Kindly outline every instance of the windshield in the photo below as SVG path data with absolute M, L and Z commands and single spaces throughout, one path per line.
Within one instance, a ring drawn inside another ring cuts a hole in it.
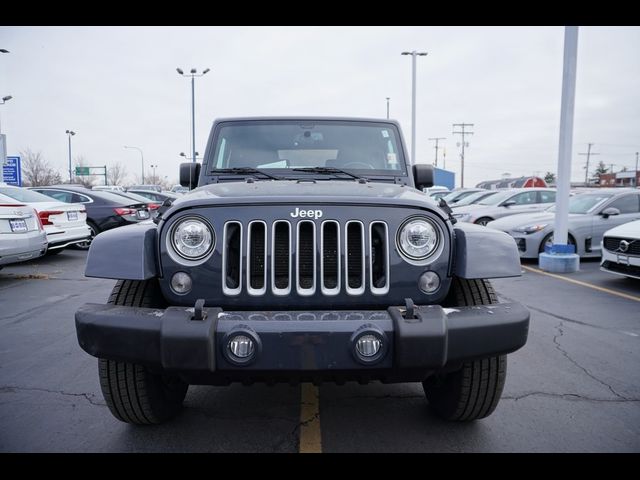
M 0 187 L 0 193 L 22 202 L 36 203 L 37 202 L 52 202 L 52 198 L 37 192 L 20 188 Z
M 485 198 L 476 203 L 478 205 L 496 205 L 509 198 L 518 192 L 510 191 L 503 191 Z
M 278 175 L 289 174 L 297 176 L 301 173 L 292 169 L 316 167 L 346 170 L 362 175 L 375 175 L 406 176 L 406 165 L 396 128 L 392 125 L 384 123 L 344 121 L 284 121 L 259 121 L 236 122 L 222 126 L 217 134 L 214 155 L 209 166 L 212 174 L 217 169 L 240 168 L 252 168 L 270 171 L 277 170 Z M 309 172 L 301 174 L 311 174 L 319 172 Z
M 460 206 L 469 205 L 474 203 L 480 199 L 496 194 L 498 192 L 489 192 L 486 191 L 482 192 L 476 192 L 469 195 L 456 203 L 456 206 Z
M 574 214 L 585 214 L 597 207 L 612 196 L 612 194 L 596 193 L 598 194 L 579 194 L 569 199 L 569 213 Z M 555 205 L 546 210 L 551 212 L 555 212 Z

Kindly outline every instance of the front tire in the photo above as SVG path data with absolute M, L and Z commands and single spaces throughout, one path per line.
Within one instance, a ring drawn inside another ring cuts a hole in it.
M 149 424 L 159 424 L 172 418 L 179 413 L 189 385 L 177 377 L 149 371 L 146 367 L 131 363 L 99 358 L 99 375 L 101 388 L 107 405 L 114 416 L 123 422 L 140 425 Z M 162 296 L 156 279 L 142 281 L 118 280 L 107 303 L 118 305 L 154 308 L 163 308 L 167 305 Z
M 431 407 L 437 415 L 444 419 L 454 421 L 470 421 L 487 417 L 495 410 L 502 393 L 506 377 L 507 362 L 506 355 L 498 356 L 465 362 L 459 370 L 446 374 L 437 374 L 430 377 L 422 383 L 427 398 Z M 445 302 L 447 307 L 482 305 L 497 303 L 497 297 L 489 280 L 470 280 L 454 277 L 449 294 Z

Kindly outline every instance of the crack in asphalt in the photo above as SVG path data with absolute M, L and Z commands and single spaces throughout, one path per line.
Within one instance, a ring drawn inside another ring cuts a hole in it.
M 558 324 L 554 328 L 557 330 L 558 334 L 553 337 L 553 342 L 555 345 L 557 350 L 561 352 L 565 358 L 566 358 L 573 364 L 577 367 L 581 369 L 585 374 L 597 382 L 606 387 L 610 390 L 613 395 L 622 400 L 632 400 L 620 394 L 610 385 L 597 377 L 571 357 L 567 351 L 561 346 L 558 339 L 564 336 L 564 332 L 563 328 L 564 324 L 561 319 Z
M 296 424 L 293 429 L 280 440 L 273 444 L 271 448 L 271 452 L 276 452 L 281 451 L 282 447 L 288 443 L 292 446 L 296 446 L 299 431 L 301 427 L 309 424 L 314 421 L 319 419 L 321 413 L 316 412 L 313 416 L 305 420 L 300 421 L 296 422 Z
M 557 393 L 538 391 L 528 392 L 521 395 L 513 396 L 502 396 L 500 400 L 511 400 L 516 401 L 533 396 L 542 396 L 554 398 L 559 398 L 576 401 L 585 401 L 595 402 L 616 403 L 640 402 L 640 398 L 618 398 L 614 399 L 610 398 L 597 398 L 584 396 L 579 394 L 569 393 Z
M 574 319 L 567 317 L 536 307 L 527 304 L 511 298 L 501 294 L 498 294 L 498 296 L 510 302 L 514 302 L 521 303 L 528 309 L 550 316 L 558 320 L 599 329 L 607 331 L 611 331 L 611 329 L 597 325 L 592 324 Z
M 41 310 L 49 308 L 51 305 L 63 302 L 73 298 L 80 297 L 82 294 L 70 294 L 66 295 L 63 295 L 39 305 L 15 314 L 10 315 L 2 317 L 0 317 L 0 320 L 4 321 L 6 320 L 17 319 L 11 322 L 6 325 L 11 325 L 19 323 L 29 318 L 32 318 L 33 314 Z
M 33 387 L 23 387 L 8 385 L 6 386 L 0 386 L 0 393 L 13 393 L 16 391 L 37 391 L 61 395 L 63 396 L 80 397 L 84 398 L 91 404 L 97 406 L 106 406 L 106 403 L 95 402 L 93 398 L 96 395 L 88 393 L 74 393 L 56 390 L 52 390 L 43 388 Z

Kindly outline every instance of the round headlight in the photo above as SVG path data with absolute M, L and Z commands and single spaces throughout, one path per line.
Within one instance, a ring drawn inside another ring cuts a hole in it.
M 430 221 L 420 218 L 410 220 L 403 225 L 399 232 L 398 242 L 401 252 L 410 259 L 419 260 L 425 259 L 434 252 L 438 244 L 438 234 L 435 226 Z
M 188 218 L 177 223 L 173 228 L 172 241 L 172 245 L 177 253 L 182 257 L 189 260 L 197 260 L 205 257 L 213 248 L 215 238 L 212 229 L 204 222 L 195 218 Z

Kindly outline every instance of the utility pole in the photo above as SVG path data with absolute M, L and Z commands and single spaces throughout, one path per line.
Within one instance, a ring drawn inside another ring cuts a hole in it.
M 473 127 L 474 124 L 459 123 L 461 124 L 453 124 L 453 128 L 460 127 L 461 131 L 453 131 L 452 134 L 461 134 L 461 141 L 458 145 L 462 147 L 461 152 L 461 188 L 464 188 L 464 164 L 465 146 L 468 146 L 468 143 L 465 142 L 465 135 L 473 135 L 474 132 L 465 131 L 465 127 Z
M 446 148 L 443 148 L 443 169 L 446 169 Z
M 599 153 L 592 153 L 591 151 L 591 147 L 595 144 L 591 143 L 588 143 L 588 147 L 587 152 L 579 153 L 579 155 L 586 155 L 587 157 L 586 161 L 585 174 L 585 186 L 588 186 L 589 164 L 591 155 L 599 155 Z
M 386 97 L 386 118 L 389 119 L 389 105 L 390 97 Z
M 438 165 L 438 151 L 439 147 L 438 145 L 440 140 L 444 140 L 447 138 L 445 137 L 437 137 L 435 138 L 430 138 L 427 140 L 434 141 L 435 141 L 435 167 L 439 166 Z
M 639 152 L 635 152 L 636 159 L 635 164 L 635 183 L 634 181 L 636 188 L 638 185 L 638 177 L 639 179 L 638 170 L 638 164 Z

